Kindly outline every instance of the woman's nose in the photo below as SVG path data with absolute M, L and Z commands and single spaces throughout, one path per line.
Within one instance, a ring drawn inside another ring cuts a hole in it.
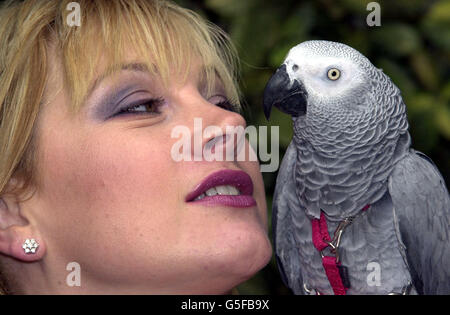
M 245 134 L 246 122 L 242 115 L 236 112 L 222 108 L 215 104 L 211 103 L 203 98 L 198 98 L 191 108 L 192 109 L 191 116 L 193 121 L 192 138 L 194 160 L 205 160 L 210 161 L 214 160 L 229 161 L 235 161 L 240 152 L 245 146 Z
M 210 153 L 216 157 L 220 157 L 220 152 L 222 152 L 223 160 L 231 161 L 235 161 L 240 152 L 245 148 L 245 133 L 246 123 L 244 118 L 239 113 L 221 108 L 214 104 L 212 108 L 205 116 L 205 127 L 203 135 L 203 141 L 202 145 L 206 153 Z M 220 150 L 217 154 L 216 150 Z

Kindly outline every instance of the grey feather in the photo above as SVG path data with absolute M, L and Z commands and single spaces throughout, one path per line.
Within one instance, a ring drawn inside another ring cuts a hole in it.
M 406 248 L 408 262 L 413 275 L 414 285 L 421 294 L 450 294 L 450 198 L 443 179 L 436 167 L 420 152 L 411 149 L 411 153 L 398 163 L 389 179 L 389 187 L 398 221 L 401 237 Z
M 295 184 L 293 175 L 293 171 L 295 167 L 296 155 L 296 149 L 291 142 L 285 154 L 278 174 L 276 188 L 274 194 L 272 213 L 272 225 L 274 241 L 274 248 L 278 267 L 283 281 L 285 285 L 295 292 L 302 292 L 302 287 L 303 283 L 300 271 L 300 258 L 298 252 L 298 241 L 295 236 L 296 229 L 291 215 L 291 211 L 296 211 L 299 206 L 295 193 Z
M 401 293 L 410 287 L 410 293 L 436 294 L 443 293 L 450 294 L 450 204 L 448 192 L 439 171 L 423 154 L 412 150 L 405 107 L 399 90 L 387 76 L 356 50 L 343 44 L 324 41 L 309 41 L 292 48 L 284 63 L 289 79 L 299 81 L 295 86 L 306 89 L 298 95 L 307 96 L 307 109 L 293 116 L 294 137 L 285 155 L 278 175 L 273 204 L 273 224 L 276 256 L 283 281 L 296 294 L 304 293 L 303 284 L 327 294 L 334 294 L 323 269 L 320 255 L 312 244 L 311 220 L 320 217 L 321 210 L 325 215 L 330 236 L 344 218 L 358 216 L 356 221 L 343 234 L 339 251 L 343 263 L 348 269 L 352 284 L 348 294 L 376 294 Z M 376 262 L 382 271 L 381 286 L 369 285 L 367 265 Z M 338 66 L 346 81 L 327 81 L 323 77 L 327 70 Z M 296 112 L 285 103 L 279 109 L 288 108 L 287 112 Z M 367 203 L 372 206 L 362 215 L 361 210 Z

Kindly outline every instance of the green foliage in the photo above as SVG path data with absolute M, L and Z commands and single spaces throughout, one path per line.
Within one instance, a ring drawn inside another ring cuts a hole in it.
M 420 49 L 422 46 L 421 38 L 415 28 L 409 25 L 401 23 L 394 23 L 390 24 L 383 24 L 383 27 L 376 28 L 371 36 L 372 44 L 378 46 L 378 48 L 395 57 L 407 56 Z
M 343 42 L 357 49 L 365 55 L 378 67 L 383 69 L 400 89 L 407 107 L 414 148 L 429 155 L 439 167 L 448 185 L 450 172 L 450 78 L 450 0 L 433 1 L 423 0 L 393 0 L 378 1 L 381 7 L 381 27 L 369 27 L 366 23 L 368 1 L 358 0 L 285 0 L 281 1 L 269 0 L 208 0 L 204 1 L 184 0 L 177 2 L 202 14 L 225 29 L 231 36 L 239 52 L 242 65 L 242 89 L 250 112 L 248 124 L 259 125 L 280 125 L 280 150 L 283 154 L 292 137 L 292 125 L 290 117 L 274 109 L 270 121 L 266 121 L 262 112 L 262 97 L 264 86 L 273 72 L 282 62 L 290 48 L 303 41 L 313 39 L 322 39 Z M 285 294 L 289 292 L 281 282 L 274 259 L 271 263 L 252 279 L 239 287 L 240 293 L 261 294 Z M 264 173 L 264 178 L 270 215 L 272 196 L 277 174 Z

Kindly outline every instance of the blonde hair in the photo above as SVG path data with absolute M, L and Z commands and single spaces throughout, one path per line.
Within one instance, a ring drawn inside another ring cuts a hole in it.
M 49 45 L 56 45 L 56 50 L 62 66 L 63 82 L 70 99 L 70 109 L 72 113 L 78 112 L 82 106 L 96 75 L 95 71 L 101 59 L 106 62 L 107 74 L 115 72 L 120 66 L 127 51 L 134 50 L 143 60 L 149 70 L 160 76 L 164 84 L 168 83 L 174 70 L 185 77 L 194 58 L 203 62 L 209 92 L 213 89 L 216 76 L 221 80 L 232 103 L 239 104 L 239 91 L 237 85 L 237 67 L 235 50 L 226 34 L 216 26 L 208 22 L 196 13 L 168 1 L 154 0 L 79 0 L 81 26 L 68 26 L 67 16 L 72 12 L 67 6 L 71 1 L 26 0 L 22 1 L 6 1 L 0 9 L 0 196 L 7 193 L 6 188 L 12 177 L 17 178 L 22 185 L 14 188 L 14 193 L 20 194 L 35 183 L 34 153 L 36 144 L 34 140 L 35 127 L 40 110 L 45 101 L 48 66 L 52 61 L 48 60 Z

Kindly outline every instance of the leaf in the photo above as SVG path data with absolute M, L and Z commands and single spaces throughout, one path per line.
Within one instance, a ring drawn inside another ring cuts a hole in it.
M 429 90 L 437 90 L 439 83 L 439 79 L 435 69 L 434 65 L 429 56 L 427 52 L 423 51 L 418 51 L 413 54 L 412 55 L 410 60 L 411 66 L 417 76 L 422 84 Z
M 428 152 L 435 146 L 438 141 L 439 130 L 437 125 L 435 122 L 436 101 L 434 96 L 430 94 L 421 92 L 422 93 L 417 93 L 408 98 L 408 118 L 410 125 L 410 130 L 413 141 L 413 147 L 419 151 Z
M 205 0 L 205 7 L 209 8 L 209 9 L 213 10 L 221 15 L 228 17 L 233 17 L 237 15 L 242 15 L 247 12 L 248 9 L 254 4 L 254 0 L 248 0 L 244 1 L 238 0 Z
M 411 54 L 422 47 L 422 43 L 419 35 L 416 30 L 407 24 L 401 23 L 396 23 L 394 24 L 384 24 L 383 26 L 376 29 L 371 34 L 371 38 L 380 50 L 388 53 L 394 56 L 405 56 Z
M 416 86 L 414 81 L 412 77 L 411 78 L 411 73 L 409 73 L 402 67 L 398 64 L 386 58 L 381 58 L 376 64 L 377 67 L 382 69 L 384 73 L 388 75 L 394 83 L 401 91 L 403 97 L 408 96 L 406 95 L 416 92 Z
M 450 140 L 450 111 L 448 107 L 447 107 L 443 104 L 439 104 L 437 109 L 435 113 L 435 118 L 436 124 L 439 130 L 444 137 L 448 140 Z
M 427 38 L 431 40 L 433 44 L 439 47 L 446 49 L 447 51 L 450 50 L 450 1 L 445 0 L 436 2 L 427 13 L 422 20 L 421 24 L 421 28 Z
M 441 97 L 442 97 L 445 103 L 449 104 L 450 102 L 450 82 L 447 82 L 442 89 L 441 93 Z
M 450 1 L 446 0 L 443 0 L 436 2 L 428 12 L 425 18 L 436 23 L 444 23 L 448 24 L 450 21 Z

